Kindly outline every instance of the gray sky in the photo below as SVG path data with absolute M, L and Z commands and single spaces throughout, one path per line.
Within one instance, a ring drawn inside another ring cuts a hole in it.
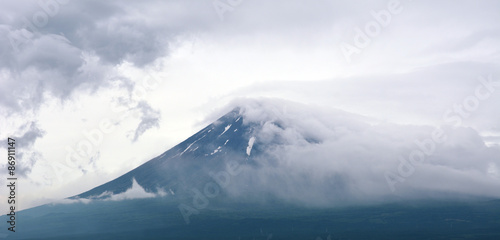
M 191 135 L 207 123 L 215 119 L 215 113 L 237 97 L 271 97 L 359 114 L 391 124 L 428 126 L 455 125 L 475 131 L 468 137 L 477 136 L 489 147 L 498 147 L 500 140 L 500 67 L 500 3 L 496 1 L 373 1 L 369 3 L 358 1 L 238 0 L 102 1 L 69 1 L 44 0 L 39 3 L 1 1 L 0 15 L 0 138 L 13 136 L 19 140 L 19 174 L 23 177 L 22 208 L 73 195 L 110 180 L 143 163 Z M 85 149 L 86 159 L 71 158 L 72 150 Z M 497 166 L 493 161 L 489 168 L 494 176 Z M 106 132 L 100 138 L 96 131 Z

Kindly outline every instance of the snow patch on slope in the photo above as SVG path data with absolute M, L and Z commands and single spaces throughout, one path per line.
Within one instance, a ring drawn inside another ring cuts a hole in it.
M 225 127 L 225 129 L 219 136 L 219 137 L 223 135 L 223 134 L 229 130 L 232 125 L 233 124 L 229 124 L 229 125 Z
M 199 139 L 190 144 L 180 155 L 182 155 L 188 150 L 192 147 L 193 143 L 194 144 L 205 137 L 207 136 L 205 135 L 203 136 Z M 193 150 L 191 151 L 195 151 L 198 147 L 197 147 Z
M 251 137 L 249 140 L 248 145 L 246 151 L 247 155 L 250 156 L 252 148 L 253 148 L 253 145 L 255 141 L 255 137 Z
M 220 151 L 221 147 L 222 148 L 220 145 L 217 149 L 215 149 L 213 153 L 210 154 L 213 155 Z

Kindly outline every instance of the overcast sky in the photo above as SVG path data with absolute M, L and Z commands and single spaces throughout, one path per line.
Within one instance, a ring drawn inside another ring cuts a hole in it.
M 123 174 L 182 141 L 216 118 L 215 113 L 237 97 L 272 97 L 349 112 L 396 124 L 438 126 L 449 124 L 469 128 L 477 133 L 489 147 L 498 147 L 500 142 L 500 14 L 500 1 L 490 1 L 363 1 L 234 0 L 97 1 L 42 0 L 38 1 L 1 1 L 0 13 L 0 138 L 15 137 L 18 144 L 18 175 L 20 179 L 21 209 L 80 193 Z M 68 163 L 67 159 L 76 148 L 84 148 L 88 157 Z M 6 145 L 1 145 L 2 156 L 6 156 Z M 1 185 L 6 182 L 2 169 Z M 90 146 L 81 143 L 95 141 Z M 0 190 L 4 197 L 6 187 Z M 5 160 L 0 165 L 5 170 Z

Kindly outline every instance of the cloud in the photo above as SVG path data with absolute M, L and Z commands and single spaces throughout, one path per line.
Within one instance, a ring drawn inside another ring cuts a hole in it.
M 372 10 L 378 10 L 386 7 L 387 1 L 377 1 L 360 6 L 357 2 L 347 2 L 338 1 L 306 3 L 299 1 L 246 1 L 227 13 L 224 22 L 220 20 L 211 2 L 197 1 L 161 1 L 151 0 L 139 4 L 132 1 L 95 1 L 77 2 L 73 1 L 59 6 L 58 11 L 50 16 L 46 25 L 37 29 L 18 52 L 13 51 L 8 36 L 26 31 L 25 20 L 31 20 L 35 13 L 45 11 L 41 5 L 20 3 L 6 5 L 4 11 L 10 13 L 0 24 L 2 52 L 1 62 L 7 72 L 13 77 L 17 75 L 25 77 L 16 81 L 33 85 L 31 97 L 35 105 L 43 97 L 42 93 L 47 91 L 61 98 L 67 97 L 79 86 L 86 85 L 102 87 L 108 82 L 105 77 L 86 78 L 85 74 L 80 74 L 79 70 L 85 64 L 81 54 L 91 54 L 98 60 L 100 65 L 107 66 L 109 71 L 114 66 L 127 62 L 139 67 L 144 67 L 170 54 L 172 48 L 194 35 L 202 38 L 204 42 L 211 41 L 222 42 L 228 47 L 239 47 L 226 39 L 232 39 L 248 47 L 254 38 L 267 44 L 274 42 L 293 48 L 300 48 L 313 45 L 329 43 L 328 51 L 332 50 L 331 56 L 337 54 L 333 49 L 344 39 L 332 36 L 349 36 L 355 26 L 365 23 Z M 494 9 L 498 4 L 491 0 L 478 5 L 471 4 L 458 7 L 452 1 L 445 1 L 432 8 L 426 3 L 416 3 L 405 5 L 405 14 L 393 19 L 391 27 L 400 30 L 402 34 L 386 40 L 402 43 L 412 43 L 413 35 L 408 36 L 402 26 L 419 30 L 414 32 L 424 35 L 429 44 L 412 48 L 395 45 L 396 52 L 390 49 L 373 46 L 377 60 L 395 68 L 394 64 L 399 58 L 398 52 L 417 51 L 427 49 L 434 54 L 446 55 L 464 48 L 468 49 L 473 48 L 485 53 L 473 56 L 489 56 L 487 60 L 494 56 L 495 46 L 472 44 L 480 39 L 496 39 L 498 35 L 494 23 L 498 16 L 490 11 L 482 12 L 480 18 L 476 17 L 467 18 L 469 23 L 459 28 L 448 28 L 451 37 L 463 42 L 450 44 L 438 37 L 428 37 L 442 26 L 420 23 L 420 18 L 415 21 L 415 13 L 424 8 L 427 18 L 446 23 L 458 21 L 464 22 L 463 14 L 474 16 L 480 9 Z M 416 53 L 411 53 L 415 58 L 424 60 L 412 66 L 435 64 L 434 60 L 429 63 L 429 57 Z M 471 60 L 468 52 L 464 58 L 460 57 L 458 61 Z M 447 18 L 442 20 L 442 9 L 447 9 Z M 457 46 L 455 51 L 444 46 Z M 344 67 L 334 64 L 332 68 Z M 255 13 L 259 13 L 259 19 L 255 18 Z M 376 54 L 383 50 L 386 54 Z M 388 60 L 382 56 L 391 56 Z M 473 61 L 481 61 L 476 57 Z M 400 65 L 396 69 L 404 69 Z M 26 72 L 30 68 L 30 75 Z
M 156 111 L 149 105 L 146 102 L 142 101 L 138 103 L 137 107 L 136 107 L 139 112 L 140 110 L 141 120 L 135 131 L 134 136 L 132 140 L 133 142 L 137 141 L 140 136 L 149 129 L 155 127 L 159 128 L 160 112 Z
M 55 200 L 51 201 L 51 204 L 71 204 L 82 203 L 86 204 L 91 203 L 92 200 L 88 199 L 69 199 L 65 198 L 67 199 L 63 199 Z
M 96 196 L 88 198 L 88 199 L 93 200 L 102 200 L 109 201 L 107 200 L 116 201 L 135 199 L 151 198 L 158 197 L 163 197 L 167 195 L 168 195 L 164 189 L 157 189 L 156 193 L 151 192 L 147 192 L 142 186 L 138 184 L 134 177 L 133 179 L 131 187 L 125 191 L 120 193 L 114 194 L 110 192 L 104 192 L 98 196 Z
M 405 73 L 347 77 L 313 81 L 275 81 L 263 82 L 239 89 L 231 94 L 232 97 L 243 96 L 272 96 L 290 100 L 336 108 L 397 123 L 410 124 L 440 124 L 444 122 L 443 116 L 448 109 L 454 109 L 456 105 L 462 104 L 467 97 L 474 95 L 477 87 L 482 85 L 480 78 L 486 79 L 490 78 L 496 82 L 500 81 L 498 64 L 490 63 L 458 62 L 418 68 Z M 495 132 L 500 118 L 500 113 L 494 110 L 500 97 L 500 88 L 495 87 L 493 93 L 486 99 L 479 101 L 479 108 L 464 120 L 464 126 L 470 126 L 482 133 L 487 130 Z
M 42 156 L 41 154 L 34 146 L 37 140 L 45 135 L 45 131 L 41 130 L 36 122 L 31 122 L 23 125 L 18 130 L 15 134 L 8 136 L 11 138 L 15 139 L 16 170 L 15 173 L 19 176 L 26 177 L 30 173 L 32 168 L 38 159 L 39 160 Z M 6 149 L 8 145 L 2 145 L 0 148 Z
M 256 200 L 263 196 L 269 195 L 295 203 L 316 206 L 343 205 L 387 200 L 433 198 L 468 196 L 499 198 L 500 194 L 496 191 L 500 186 L 497 168 L 500 157 L 500 148 L 486 146 L 484 140 L 474 129 L 464 127 L 438 126 L 447 140 L 442 143 L 428 143 L 436 127 L 421 125 L 406 125 L 392 124 L 340 111 L 326 110 L 318 107 L 264 99 L 259 101 L 241 101 L 235 105 L 243 106 L 240 111 L 244 116 L 244 124 L 258 124 L 258 129 L 251 134 L 256 138 L 254 147 L 265 153 L 261 156 L 255 156 L 253 160 L 256 164 L 245 165 L 243 173 L 237 176 L 228 191 L 232 196 Z M 388 171 L 397 175 L 404 180 L 395 182 L 395 191 L 391 192 L 391 185 L 385 177 Z M 422 153 L 420 158 L 410 155 L 416 151 Z M 426 154 L 433 146 L 434 150 L 430 154 Z
M 133 181 L 132 179 L 132 184 L 131 188 L 127 189 L 124 193 L 114 194 L 109 197 L 109 200 L 115 201 L 126 200 L 135 199 L 148 198 L 152 198 L 158 196 L 154 193 L 146 192 L 137 182 L 134 177 Z
M 132 17 L 134 11 L 117 2 L 103 3 L 92 1 L 85 3 L 71 2 L 67 4 L 57 4 L 59 1 L 48 1 L 57 5 L 45 6 L 46 0 L 31 4 L 8 4 L 1 11 L 15 10 L 15 14 L 9 14 L 0 19 L 0 51 L 0 67 L 0 111 L 3 117 L 9 116 L 5 121 L 17 121 L 3 134 L 11 134 L 22 130 L 22 126 L 38 120 L 41 107 L 54 99 L 64 104 L 75 99 L 82 95 L 95 95 L 99 89 L 110 89 L 123 88 L 132 93 L 140 79 L 129 78 L 116 70 L 127 62 L 143 67 L 168 54 L 166 49 L 170 40 L 169 31 L 161 31 L 157 27 L 161 25 L 138 21 L 143 13 L 137 12 L 139 15 Z M 133 138 L 135 142 L 145 132 L 154 126 L 159 127 L 159 112 L 152 109 L 144 98 L 137 108 L 127 110 L 139 112 L 140 122 Z M 40 14 L 48 16 L 46 25 L 34 22 Z M 26 163 L 32 165 L 42 155 L 34 154 Z M 150 5 L 146 11 L 150 11 L 155 8 Z M 25 171 L 29 172 L 30 167 L 26 166 Z M 37 125 L 41 129 L 45 126 Z M 38 135 L 42 139 L 45 135 Z
M 54 204 L 66 204 L 83 203 L 87 204 L 93 201 L 117 201 L 139 199 L 161 197 L 168 195 L 163 189 L 158 189 L 157 193 L 147 192 L 142 186 L 138 184 L 134 177 L 132 180 L 132 186 L 124 192 L 116 194 L 113 194 L 109 192 L 105 192 L 100 195 L 87 198 L 69 198 L 57 200 L 52 200 L 51 203 Z
M 114 79 L 112 75 L 113 68 L 125 62 L 129 62 L 137 66 L 144 67 L 159 58 L 168 55 L 167 49 L 170 42 L 179 34 L 188 29 L 178 25 L 182 22 L 177 21 L 165 24 L 161 18 L 152 22 L 143 19 L 150 14 L 163 15 L 156 11 L 160 7 L 172 12 L 172 4 L 161 1 L 152 1 L 148 4 L 139 6 L 132 2 L 126 3 L 115 1 L 104 2 L 90 1 L 85 3 L 73 2 L 66 4 L 58 4 L 49 11 L 44 4 L 9 4 L 4 11 L 14 8 L 16 13 L 0 22 L 0 43 L 2 43 L 0 59 L 2 75 L 2 96 L 0 105 L 15 112 L 36 110 L 46 99 L 46 94 L 65 100 L 80 88 L 93 90 L 109 86 Z M 35 23 L 31 22 L 38 13 L 49 15 L 47 23 L 37 28 Z

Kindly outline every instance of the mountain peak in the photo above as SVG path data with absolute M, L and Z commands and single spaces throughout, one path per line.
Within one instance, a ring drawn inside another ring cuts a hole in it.
M 108 197 L 113 194 L 119 194 L 124 192 L 131 188 L 134 180 L 148 192 L 173 192 L 184 191 L 185 186 L 190 186 L 194 185 L 202 179 L 197 177 L 197 174 L 208 169 L 214 169 L 223 167 L 228 161 L 236 159 L 242 162 L 248 160 L 251 154 L 256 151 L 254 147 L 255 139 L 252 135 L 255 125 L 251 124 L 243 124 L 243 116 L 241 113 L 241 108 L 237 107 L 207 126 L 189 138 L 163 153 L 140 166 L 121 176 L 116 179 L 76 196 L 72 197 L 73 199 L 80 198 L 85 198 L 100 199 L 104 197 Z
M 227 169 L 229 162 L 257 169 L 270 165 L 274 168 L 291 149 L 302 151 L 303 147 L 313 147 L 336 134 L 336 124 L 340 124 L 345 113 L 338 111 L 334 118 L 325 118 L 312 107 L 284 101 L 265 100 L 246 100 L 234 103 L 225 114 L 184 141 L 165 152 L 123 175 L 111 181 L 72 198 L 86 198 L 97 199 L 123 193 L 132 188 L 134 179 L 147 193 L 171 193 L 177 198 L 191 197 L 193 188 L 201 188 L 208 182 L 212 181 L 211 174 Z M 257 181 L 253 176 L 239 177 L 240 184 L 246 185 L 243 179 L 250 181 Z M 244 187 L 231 192 L 238 194 Z M 356 122 L 351 118 L 346 118 L 351 123 Z

